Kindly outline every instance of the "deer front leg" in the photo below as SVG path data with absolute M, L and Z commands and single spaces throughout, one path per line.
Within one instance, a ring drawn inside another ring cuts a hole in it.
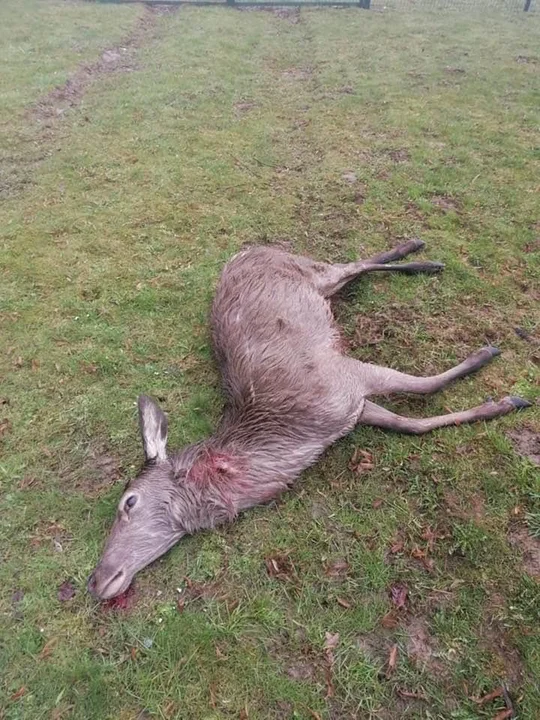
M 508 396 L 497 402 L 490 401 L 468 410 L 427 418 L 411 418 L 398 415 L 376 404 L 366 400 L 363 411 L 359 420 L 359 424 L 379 427 L 401 433 L 414 434 L 423 434 L 444 426 L 456 426 L 466 423 L 471 423 L 483 420 L 490 420 L 530 406 L 529 402 L 518 397 Z

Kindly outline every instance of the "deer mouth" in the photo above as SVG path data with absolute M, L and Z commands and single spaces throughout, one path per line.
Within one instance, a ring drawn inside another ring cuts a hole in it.
M 87 586 L 88 590 L 93 597 L 100 600 L 108 600 L 122 594 L 128 588 L 132 578 L 126 574 L 124 570 L 117 571 L 112 577 L 106 578 L 102 578 L 98 567 L 89 578 Z

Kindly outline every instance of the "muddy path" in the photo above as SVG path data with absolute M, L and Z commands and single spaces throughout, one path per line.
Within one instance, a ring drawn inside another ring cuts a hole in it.
M 78 107 L 89 87 L 105 75 L 130 72 L 138 69 L 137 53 L 140 48 L 152 42 L 158 37 L 157 20 L 162 15 L 176 12 L 178 8 L 165 5 L 146 6 L 144 14 L 140 17 L 130 32 L 118 44 L 104 48 L 99 59 L 94 62 L 80 65 L 71 75 L 64 84 L 54 88 L 38 99 L 27 111 L 27 117 L 38 125 L 40 133 L 50 139 L 51 134 L 62 121 L 69 110 Z
M 117 44 L 105 47 L 95 61 L 82 63 L 71 73 L 66 82 L 49 90 L 27 108 L 14 131 L 17 140 L 11 144 L 7 153 L 0 157 L 0 199 L 14 198 L 34 184 L 35 171 L 60 145 L 69 131 L 69 119 L 73 111 L 80 106 L 88 89 L 105 76 L 131 72 L 139 69 L 138 55 L 141 48 L 149 46 L 160 38 L 163 25 L 158 22 L 160 17 L 178 11 L 177 7 L 162 5 L 147 6 L 130 31 Z

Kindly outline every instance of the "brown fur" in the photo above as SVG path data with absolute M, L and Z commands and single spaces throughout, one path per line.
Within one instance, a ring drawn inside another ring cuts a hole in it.
M 344 354 L 328 299 L 350 280 L 368 272 L 389 271 L 435 273 L 443 268 L 439 263 L 423 262 L 389 265 L 422 247 L 424 243 L 414 240 L 365 261 L 330 266 L 271 247 L 256 247 L 242 251 L 225 266 L 211 311 L 212 341 L 226 399 L 222 418 L 212 438 L 171 455 L 166 452 L 167 420 L 157 404 L 143 395 L 139 400 L 140 426 L 147 463 L 141 475 L 129 484 L 120 501 L 116 519 L 102 557 L 89 581 L 90 592 L 105 600 L 126 590 L 135 573 L 165 552 L 185 534 L 233 520 L 239 512 L 278 496 L 336 440 L 351 431 L 357 423 L 376 425 L 402 432 L 422 433 L 441 426 L 497 417 L 527 404 L 513 397 L 462 412 L 436 418 L 418 419 L 400 417 L 369 401 L 369 397 L 397 392 L 431 393 L 483 366 L 499 353 L 495 348 L 483 348 L 456 367 L 431 378 L 414 377 L 390 369 L 361 363 Z

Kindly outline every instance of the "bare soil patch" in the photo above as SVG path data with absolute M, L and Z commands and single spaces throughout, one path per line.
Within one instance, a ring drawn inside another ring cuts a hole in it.
M 304 630 L 300 628 L 292 633 L 286 630 L 273 637 L 267 644 L 267 649 L 271 656 L 278 660 L 282 668 L 283 673 L 296 682 L 305 683 L 314 683 L 321 686 L 324 684 L 325 670 L 324 654 L 322 650 L 314 646 L 307 640 Z
M 519 550 L 522 555 L 524 568 L 527 573 L 533 577 L 540 580 L 540 540 L 531 536 L 528 532 L 526 528 L 518 527 L 510 531 L 508 535 L 508 541 L 513 547 Z
M 69 487 L 70 491 L 75 490 L 90 498 L 98 497 L 122 478 L 123 470 L 120 460 L 101 446 L 96 445 L 89 448 L 82 463 L 74 462 L 72 458 L 67 458 L 58 471 L 58 476 L 62 486 Z
M 388 151 L 388 155 L 393 162 L 397 164 L 406 162 L 411 159 L 410 152 L 405 148 L 399 148 L 401 149 L 396 149 Z
M 507 436 L 511 441 L 517 453 L 528 459 L 536 465 L 540 465 L 540 434 L 527 426 L 507 432 Z
M 540 57 L 532 56 L 528 56 L 518 55 L 516 58 L 516 62 L 520 64 L 525 64 L 540 65 Z
M 508 630 L 498 620 L 490 620 L 484 623 L 479 634 L 480 640 L 480 646 L 492 655 L 492 668 L 506 684 L 510 691 L 520 687 L 523 682 L 525 671 L 521 655 L 512 643 Z
M 314 662 L 304 661 L 300 661 L 290 665 L 287 669 L 287 674 L 291 679 L 299 681 L 311 681 L 316 676 L 318 669 Z
M 451 347 L 456 357 L 456 362 L 464 359 L 483 345 L 492 344 L 498 346 L 514 342 L 515 334 L 512 323 L 516 320 L 516 312 L 510 317 L 500 308 L 488 306 L 480 309 L 463 307 L 459 309 L 459 314 L 452 308 L 445 311 L 434 311 L 428 315 L 420 303 L 405 304 L 389 302 L 385 308 L 366 315 L 359 314 L 356 319 L 356 327 L 349 337 L 350 348 L 358 353 L 359 359 L 381 363 L 380 353 L 384 353 L 387 341 L 401 348 L 405 358 L 407 349 L 410 356 L 418 355 L 419 342 L 418 335 L 429 339 L 430 349 L 439 349 L 446 353 Z M 492 376 L 483 374 L 483 382 L 490 393 L 495 394 L 502 392 L 507 395 L 508 387 L 504 385 L 504 378 Z M 448 368 L 448 360 L 436 361 L 426 358 L 422 363 L 424 374 L 434 374 Z M 373 283 L 382 282 L 374 278 Z M 501 387 L 495 387 L 497 383 L 502 383 Z
M 312 67 L 305 67 L 301 68 L 297 67 L 292 67 L 285 70 L 281 73 L 281 77 L 286 80 L 303 81 L 309 80 L 313 75 L 314 71 Z
M 298 24 L 301 20 L 300 8 L 276 7 L 262 7 L 250 6 L 244 7 L 237 5 L 235 9 L 239 12 L 266 12 L 292 24 Z
M 30 539 L 30 544 L 32 548 L 48 547 L 55 552 L 63 552 L 72 540 L 72 536 L 64 525 L 56 520 L 52 519 L 43 519 L 34 526 Z
M 480 524 L 485 518 L 485 505 L 484 498 L 477 493 L 471 496 L 465 497 L 460 497 L 456 492 L 448 490 L 444 492 L 444 497 L 448 512 L 453 516 L 462 520 L 472 520 Z
M 291 24 L 297 24 L 301 22 L 300 8 L 289 8 L 283 7 L 281 8 L 272 8 L 271 10 L 272 14 L 281 19 L 287 21 Z
M 184 608 L 192 604 L 198 605 L 203 605 L 210 601 L 214 601 L 224 606 L 227 612 L 230 613 L 240 604 L 240 597 L 236 588 L 227 583 L 227 577 L 226 568 L 224 567 L 211 579 L 207 581 L 195 581 L 188 577 L 183 577 L 183 588 L 177 599 L 177 608 L 179 612 L 183 612 Z
M 384 617 L 380 627 L 369 633 L 359 636 L 356 640 L 356 645 L 369 660 L 378 664 L 383 667 L 388 665 L 389 658 L 396 643 L 395 635 L 396 629 L 403 638 L 401 649 L 397 654 L 397 664 L 400 664 L 400 655 L 404 650 L 409 661 L 420 669 L 428 673 L 444 679 L 450 677 L 449 669 L 441 659 L 442 652 L 437 641 L 430 632 L 427 619 L 423 614 L 411 615 L 407 613 L 401 619 L 395 616 L 395 622 L 387 621 L 391 614 Z
M 377 630 L 364 634 L 357 637 L 356 642 L 357 646 L 368 660 L 383 667 L 389 655 L 391 649 L 394 643 L 390 633 L 382 629 Z
M 247 100 L 243 100 L 234 104 L 234 109 L 239 116 L 241 116 L 258 107 L 258 104 L 255 102 Z
M 444 212 L 456 212 L 460 210 L 461 204 L 457 199 L 447 195 L 435 195 L 431 197 L 431 202 L 437 207 Z
M 405 644 L 408 657 L 413 663 L 431 674 L 443 677 L 447 671 L 443 663 L 438 658 L 440 651 L 436 639 L 431 635 L 426 619 L 420 615 L 416 617 L 412 617 L 404 627 L 406 638 Z

